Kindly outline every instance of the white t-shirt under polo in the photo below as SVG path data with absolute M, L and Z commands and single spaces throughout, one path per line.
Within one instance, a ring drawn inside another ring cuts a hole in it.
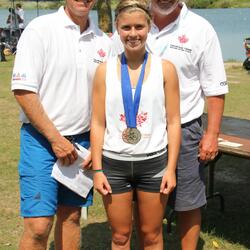
M 179 17 L 172 23 L 160 31 L 158 29 L 154 24 L 152 28 L 147 40 L 147 46 L 149 51 L 154 53 L 165 59 L 167 59 L 173 62 L 177 69 L 180 84 L 181 104 L 181 117 L 182 123 L 188 122 L 202 115 L 204 108 L 204 96 L 216 96 L 228 93 L 228 88 L 220 46 L 217 35 L 212 26 L 203 18 L 188 10 L 184 3 Z
M 22 34 L 18 44 L 12 79 L 12 90 L 22 89 L 38 93 L 41 102 L 46 112 L 50 118 L 62 135 L 71 135 L 83 133 L 89 130 L 91 111 L 92 82 L 97 66 L 108 58 L 111 52 L 110 39 L 89 20 L 89 28 L 81 34 L 79 26 L 74 23 L 66 14 L 62 6 L 57 12 L 52 14 L 41 16 L 33 20 L 26 28 Z M 25 114 L 21 111 L 21 121 L 25 123 L 29 122 Z
M 103 149 L 106 151 L 110 151 L 125 155 L 137 155 L 155 152 L 166 148 L 167 142 L 166 120 L 165 99 L 162 66 L 162 59 L 153 55 L 151 58 L 150 71 L 147 78 L 144 81 L 142 85 L 141 97 L 136 122 L 137 120 L 137 128 L 141 133 L 141 139 L 138 143 L 133 145 L 126 143 L 122 140 L 122 132 L 127 128 L 122 96 L 121 83 L 117 73 L 117 57 L 113 57 L 107 61 L 106 78 L 106 95 L 105 104 L 106 126 Z

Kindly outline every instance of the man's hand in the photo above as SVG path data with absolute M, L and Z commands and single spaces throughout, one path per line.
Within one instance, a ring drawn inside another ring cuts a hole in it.
M 58 159 L 61 161 L 62 165 L 69 165 L 73 163 L 77 158 L 78 156 L 75 148 L 71 142 L 62 136 L 60 136 L 55 141 L 51 143 L 52 149 Z
M 206 131 L 201 140 L 199 146 L 199 156 L 201 161 L 207 161 L 214 160 L 214 159 L 218 153 L 218 138 L 220 130 L 221 120 L 223 114 L 224 106 L 224 101 L 225 97 L 224 95 L 221 95 L 217 96 L 208 96 L 207 99 L 207 110 L 208 118 Z
M 213 134 L 205 133 L 202 138 L 199 145 L 199 157 L 201 161 L 207 161 L 214 160 L 218 153 L 218 136 L 215 134 Z

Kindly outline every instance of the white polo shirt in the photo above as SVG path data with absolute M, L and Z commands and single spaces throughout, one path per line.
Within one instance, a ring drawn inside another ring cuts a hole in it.
M 62 6 L 56 13 L 42 16 L 35 19 L 28 25 L 22 34 L 18 44 L 12 79 L 12 90 L 22 89 L 38 93 L 42 104 L 49 117 L 55 125 L 62 135 L 70 135 L 79 134 L 88 131 L 90 122 L 91 110 L 92 83 L 96 68 L 101 63 L 106 60 L 111 53 L 111 44 L 110 39 L 89 20 L 89 28 L 81 34 L 79 26 L 74 23 L 66 14 Z M 25 123 L 29 122 L 25 115 L 21 110 L 21 121 Z
M 228 88 L 222 55 L 218 38 L 216 33 L 212 26 L 202 17 L 188 10 L 184 2 L 181 12 L 178 18 L 173 22 L 160 31 L 157 27 L 153 24 L 147 40 L 147 50 L 152 53 L 156 54 L 164 59 L 170 60 L 176 67 L 178 74 L 180 87 L 181 105 L 181 120 L 182 124 L 190 121 L 201 116 L 204 110 L 204 104 L 205 100 L 204 96 L 216 96 L 228 93 Z M 119 54 L 122 50 L 121 43 L 116 32 L 113 38 L 114 46 Z
M 152 28 L 147 40 L 148 50 L 153 52 L 165 59 L 167 59 L 173 62 L 177 69 L 180 84 L 181 104 L 181 117 L 182 123 L 188 122 L 202 115 L 204 108 L 204 96 L 215 96 L 224 94 L 228 92 L 228 88 L 222 55 L 218 38 L 216 33 L 212 26 L 203 18 L 187 9 L 187 8 L 184 2 L 182 8 L 179 18 L 172 23 L 160 31 L 158 29 L 154 24 Z

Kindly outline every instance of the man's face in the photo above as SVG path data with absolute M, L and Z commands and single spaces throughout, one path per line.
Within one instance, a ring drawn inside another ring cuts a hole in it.
M 158 14 L 164 15 L 168 15 L 177 7 L 179 0 L 151 0 L 151 10 L 153 15 Z
M 65 10 L 68 15 L 72 18 L 74 19 L 76 18 L 87 17 L 90 11 L 93 7 L 95 3 L 95 0 L 66 0 L 66 5 Z

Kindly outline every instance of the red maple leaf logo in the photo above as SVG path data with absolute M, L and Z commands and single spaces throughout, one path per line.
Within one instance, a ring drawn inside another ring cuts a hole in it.
M 126 120 L 125 115 L 124 114 L 120 114 L 120 121 L 125 122 Z
M 147 120 L 147 112 L 141 112 L 141 113 L 137 115 L 137 124 L 140 128 L 141 127 L 143 123 Z
M 137 120 L 136 118 L 137 122 L 137 126 L 141 127 L 143 123 L 147 120 L 148 113 L 146 112 L 141 112 L 141 113 L 137 115 Z M 118 119 L 122 122 L 126 122 L 126 118 L 124 114 L 120 114 L 120 119 Z
M 102 50 L 104 49 L 100 49 L 97 53 L 98 53 L 100 57 L 105 57 L 106 55 L 105 51 Z
M 185 36 L 187 35 L 183 35 L 178 37 L 180 43 L 184 43 L 188 42 L 189 39 Z

